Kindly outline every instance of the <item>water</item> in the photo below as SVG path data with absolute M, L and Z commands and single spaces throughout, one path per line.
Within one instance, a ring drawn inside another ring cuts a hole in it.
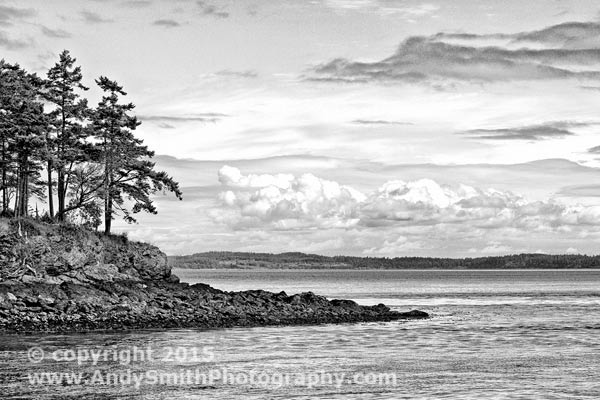
M 334 298 L 350 298 L 362 304 L 385 303 L 398 310 L 420 309 L 433 314 L 431 320 L 293 327 L 242 328 L 222 330 L 189 330 L 59 335 L 0 335 L 0 382 L 3 398 L 225 399 L 238 398 L 272 399 L 307 398 L 346 399 L 458 398 L 463 399 L 600 399 L 600 270 L 571 271 L 308 271 L 180 270 L 175 272 L 186 282 L 204 282 L 225 290 L 262 289 L 295 293 L 308 290 Z M 83 373 L 81 382 L 64 380 L 60 384 L 36 383 L 29 380 L 37 374 L 68 372 Z M 42 361 L 36 364 L 28 359 L 28 350 L 35 345 L 45 351 Z M 84 357 L 86 350 L 114 354 L 94 363 Z M 113 382 L 102 381 L 110 371 L 120 373 L 121 377 Z M 70 362 L 68 350 L 79 351 L 79 358 Z M 172 380 L 175 372 L 182 376 L 178 382 Z M 137 388 L 134 377 L 142 377 Z M 164 384 L 155 384 L 160 376 Z

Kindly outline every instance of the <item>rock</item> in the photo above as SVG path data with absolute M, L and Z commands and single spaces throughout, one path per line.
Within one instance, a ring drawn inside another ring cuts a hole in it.
M 51 277 L 47 277 L 44 279 L 44 283 L 52 285 L 59 285 L 64 281 L 59 278 L 50 276 Z
M 38 277 L 30 275 L 24 275 L 21 277 L 21 281 L 24 283 L 43 283 L 45 282 L 45 278 L 41 277 Z
M 78 271 L 70 271 L 66 274 L 59 275 L 57 278 L 61 281 L 64 282 L 69 282 L 78 284 L 82 284 L 89 283 L 90 281 L 88 277 L 80 270 L 76 270 Z
M 130 260 L 142 279 L 158 280 L 168 278 L 171 274 L 171 269 L 168 263 L 167 256 L 157 248 L 146 244 L 138 243 L 132 246 Z
M 410 318 L 423 319 L 428 318 L 430 317 L 428 313 L 418 310 L 412 310 L 408 312 L 399 313 L 401 314 L 403 318 Z
M 97 264 L 95 265 L 88 266 L 82 270 L 83 275 L 88 278 L 93 280 L 100 281 L 107 281 L 111 282 L 117 280 L 133 280 L 137 281 L 140 280 L 129 275 L 120 273 L 118 269 L 115 265 L 111 264 Z
M 341 307 L 353 309 L 359 309 L 360 307 L 357 303 L 351 300 L 343 300 L 335 299 L 331 301 L 332 304 L 337 307 Z
M 51 305 L 55 303 L 56 301 L 56 299 L 48 295 L 43 294 L 39 294 L 38 297 L 38 302 L 41 304 Z
M 0 309 L 12 309 L 13 307 L 13 301 L 9 298 L 7 294 L 3 293 L 0 293 Z

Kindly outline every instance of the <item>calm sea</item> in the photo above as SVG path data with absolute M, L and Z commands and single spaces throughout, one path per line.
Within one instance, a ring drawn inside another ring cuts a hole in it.
M 189 330 L 53 335 L 0 335 L 0 398 L 216 399 L 248 398 L 253 399 L 445 399 L 600 399 L 600 270 L 572 271 L 541 270 L 461 271 L 313 271 L 177 270 L 177 274 L 186 282 L 204 282 L 225 290 L 261 289 L 291 293 L 310 291 L 333 298 L 349 298 L 366 305 L 384 303 L 398 310 L 421 309 L 433 315 L 431 320 L 291 327 L 243 328 L 205 331 Z

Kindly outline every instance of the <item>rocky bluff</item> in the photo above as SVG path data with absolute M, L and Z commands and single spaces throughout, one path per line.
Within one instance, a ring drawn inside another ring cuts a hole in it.
M 421 311 L 395 312 L 382 304 L 370 307 L 361 306 L 350 300 L 330 300 L 310 292 L 288 296 L 285 292 L 274 293 L 258 290 L 239 292 L 225 292 L 203 284 L 190 285 L 179 281 L 171 272 L 166 255 L 156 247 L 145 243 L 133 242 L 121 236 L 105 236 L 74 226 L 45 224 L 29 220 L 0 219 L 0 331 L 74 331 L 124 329 L 194 327 L 203 328 L 244 326 L 384 321 L 412 318 L 428 318 L 427 314 Z

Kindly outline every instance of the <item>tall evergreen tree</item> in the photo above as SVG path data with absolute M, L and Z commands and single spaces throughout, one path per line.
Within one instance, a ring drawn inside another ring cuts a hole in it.
M 9 146 L 14 137 L 14 124 L 12 112 L 13 99 L 12 95 L 17 91 L 15 87 L 18 83 L 16 72 L 18 66 L 9 64 L 4 60 L 0 60 L 0 191 L 2 192 L 1 199 L 2 205 L 0 211 L 0 215 L 4 216 L 9 214 L 9 203 L 11 195 L 15 188 L 14 179 L 13 159 L 12 154 L 9 150 Z
M 39 178 L 40 165 L 44 144 L 44 132 L 47 127 L 48 121 L 40 98 L 45 82 L 36 75 L 28 73 L 17 65 L 11 65 L 2 61 L 1 66 L 0 84 L 1 88 L 0 104 L 2 115 L 1 121 L 2 137 L 2 158 L 3 212 L 8 211 L 7 189 L 9 180 L 7 175 L 11 173 L 14 177 L 14 215 L 20 217 L 28 214 L 28 205 L 30 197 L 34 194 L 40 195 L 39 186 L 41 182 Z
M 78 163 L 85 161 L 88 157 L 87 152 L 89 148 L 85 140 L 88 134 L 82 123 L 90 115 L 87 100 L 81 98 L 77 92 L 89 90 L 81 83 L 82 79 L 81 68 L 75 65 L 76 59 L 71 56 L 68 50 L 64 50 L 59 57 L 59 61 L 47 72 L 47 83 L 46 100 L 56 107 L 49 113 L 53 120 L 54 136 L 48 135 L 46 143 L 48 150 L 47 164 L 49 213 L 52 218 L 54 214 L 53 203 L 53 189 L 52 172 L 57 171 L 57 189 L 58 209 L 56 216 L 59 221 L 64 220 L 66 209 L 66 199 L 73 174 Z
M 112 220 L 115 214 L 121 213 L 127 222 L 136 222 L 132 214 L 144 211 L 156 214 L 157 211 L 149 195 L 159 191 L 171 191 L 181 200 L 182 196 L 178 183 L 164 172 L 158 172 L 154 170 L 155 164 L 150 160 L 155 154 L 144 145 L 142 140 L 134 136 L 133 132 L 140 123 L 135 116 L 128 114 L 136 107 L 131 103 L 120 104 L 118 96 L 126 96 L 126 92 L 116 82 L 102 76 L 95 81 L 105 93 L 94 113 L 92 120 L 92 126 L 100 150 L 103 167 L 103 178 L 100 194 L 104 202 L 104 216 L 105 234 L 110 234 Z

